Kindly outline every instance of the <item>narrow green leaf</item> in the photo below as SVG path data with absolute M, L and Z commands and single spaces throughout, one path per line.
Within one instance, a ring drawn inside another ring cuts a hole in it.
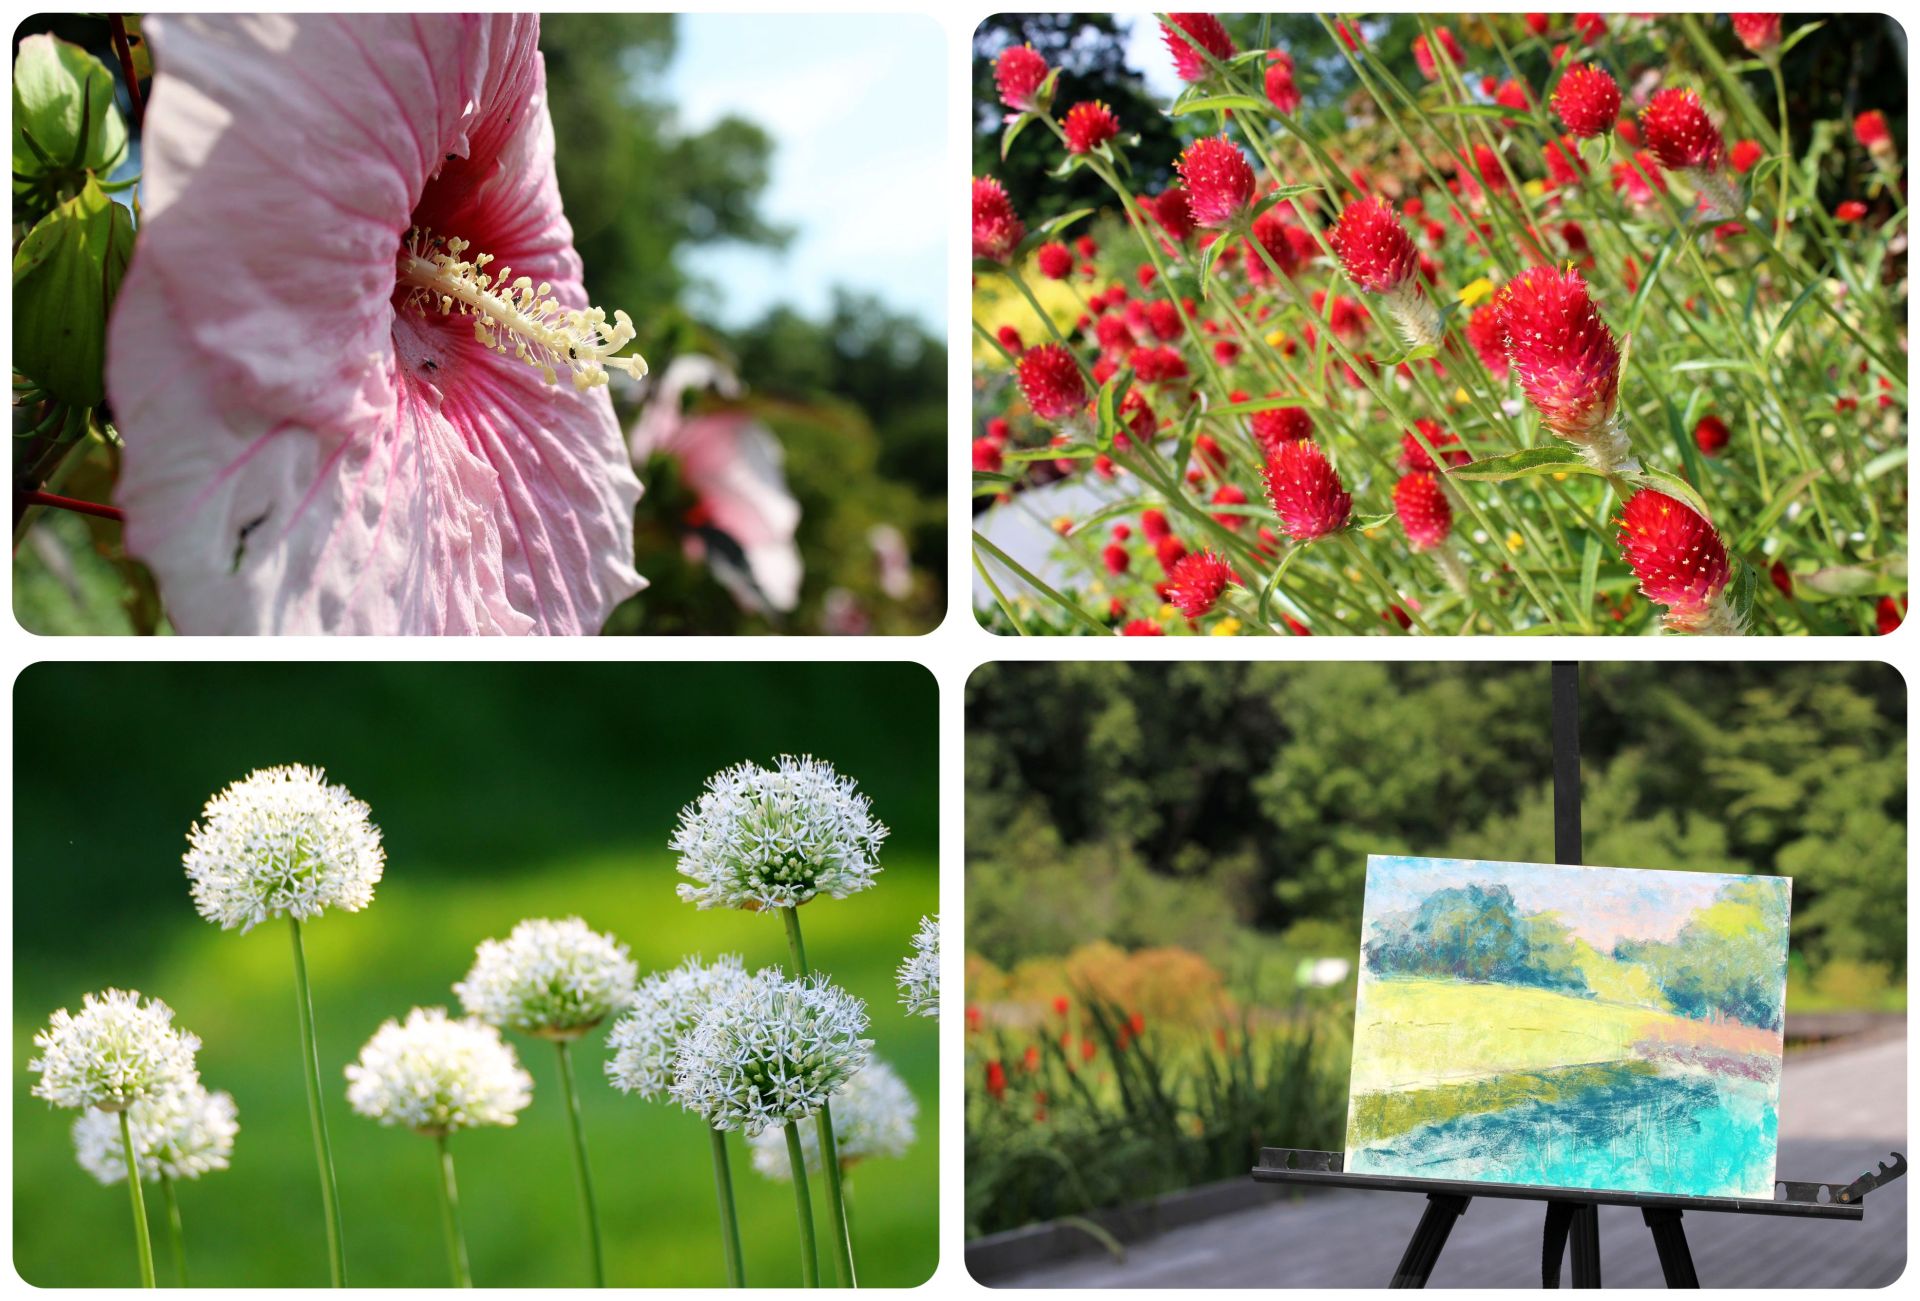
M 1002 135 L 1000 153 L 1003 162 L 1007 159 L 1009 151 L 1016 138 L 1034 119 L 1035 115 L 1030 112 L 1023 112 L 1009 122 Z
M 1646 468 L 1637 475 L 1626 476 L 1631 480 L 1684 502 L 1703 517 L 1711 521 L 1712 515 L 1704 500 L 1690 483 L 1664 470 Z
M 1496 457 L 1486 458 L 1448 469 L 1447 474 L 1451 477 L 1483 481 L 1499 482 L 1530 475 L 1558 473 L 1598 473 L 1573 448 L 1561 446 L 1547 446 L 1527 449 Z
M 1176 105 L 1169 111 L 1176 116 L 1206 111 L 1218 111 L 1235 110 L 1257 112 L 1265 112 L 1272 106 L 1247 95 L 1227 94 L 1199 97 Z

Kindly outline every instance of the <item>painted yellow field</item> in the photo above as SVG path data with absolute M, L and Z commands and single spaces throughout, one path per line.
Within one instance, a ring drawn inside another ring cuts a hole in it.
M 1509 1072 L 1624 1060 L 1633 1056 L 1632 1045 L 1645 1038 L 1695 1040 L 1699 1024 L 1641 1006 L 1613 1003 L 1528 987 L 1419 979 L 1361 980 L 1354 1041 L 1351 1088 L 1356 1094 Z

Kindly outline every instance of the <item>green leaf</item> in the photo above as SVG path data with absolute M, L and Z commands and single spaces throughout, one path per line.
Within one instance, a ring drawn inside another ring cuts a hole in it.
M 1199 268 L 1199 275 L 1203 300 L 1210 297 L 1210 278 L 1213 265 L 1222 248 L 1230 242 L 1227 238 L 1221 237 L 1214 240 L 1202 250 Z
M 89 170 L 102 178 L 125 158 L 128 141 L 126 127 L 114 102 L 114 77 L 103 64 L 80 47 L 43 33 L 22 39 L 15 62 L 13 92 L 13 169 L 16 176 L 38 177 L 54 170 L 76 173 Z
M 90 407 L 103 401 L 106 321 L 130 257 L 134 235 L 131 211 L 110 199 L 91 178 L 80 193 L 45 216 L 29 232 L 13 258 L 14 368 L 53 396 L 72 406 Z
M 1227 94 L 1200 97 L 1177 104 L 1169 111 L 1177 116 L 1206 111 L 1223 111 L 1238 110 L 1264 113 L 1270 108 L 1269 104 L 1247 95 Z
M 1011 120 L 1002 134 L 1000 153 L 1003 163 L 1007 159 L 1009 150 L 1017 137 L 1036 117 L 1032 112 L 1023 112 Z
M 1050 237 L 1062 231 L 1067 227 L 1092 214 L 1096 210 L 1090 206 L 1067 212 L 1044 222 L 1036 228 L 1034 234 L 1043 239 Z
M 1902 445 L 1883 452 L 1871 459 L 1862 469 L 1861 475 L 1862 479 L 1870 482 L 1880 477 L 1889 471 L 1905 464 L 1908 459 L 1908 446 Z
M 1631 481 L 1656 490 L 1684 502 L 1704 518 L 1711 522 L 1712 516 L 1704 500 L 1690 483 L 1666 471 L 1648 468 L 1635 475 L 1624 476 Z
M 1721 370 L 1756 373 L 1752 364 L 1743 360 L 1727 358 L 1687 359 L 1674 364 L 1669 369 L 1674 373 L 1681 373 L 1711 370 Z
M 1088 444 L 1070 444 L 1028 449 L 1004 453 L 1002 457 L 1003 463 L 1020 464 L 1064 459 L 1068 460 L 1091 459 L 1101 454 L 1101 448 Z
M 1759 588 L 1757 571 L 1738 556 L 1729 556 L 1730 579 L 1724 594 L 1741 628 L 1748 628 L 1751 624 L 1754 605 Z
M 1547 446 L 1527 449 L 1501 456 L 1483 459 L 1448 469 L 1447 474 L 1451 477 L 1484 481 L 1499 482 L 1532 475 L 1560 473 L 1599 473 L 1572 448 L 1563 446 Z
M 1801 42 L 1825 25 L 1823 20 L 1801 25 L 1782 40 L 1775 53 L 1775 59 L 1782 59 Z
M 1517 111 L 1504 105 L 1448 104 L 1429 109 L 1429 113 L 1437 115 L 1445 115 L 1498 118 L 1525 118 L 1530 115 L 1524 110 Z
M 1307 399 L 1303 394 L 1276 396 L 1210 407 L 1208 414 L 1215 417 L 1225 417 L 1263 412 L 1286 407 L 1307 406 Z
M 1124 367 L 1101 386 L 1096 403 L 1096 411 L 1098 427 L 1097 437 L 1101 451 L 1111 450 L 1121 423 L 1119 413 L 1125 393 L 1132 381 L 1133 373 L 1130 367 Z
M 1904 556 L 1889 556 L 1878 561 L 1862 564 L 1832 567 L 1793 576 L 1795 594 L 1802 599 L 1836 599 L 1901 593 L 1907 589 L 1907 566 Z

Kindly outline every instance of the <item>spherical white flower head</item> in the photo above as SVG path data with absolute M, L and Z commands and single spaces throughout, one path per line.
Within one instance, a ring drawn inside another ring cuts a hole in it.
M 869 799 L 858 793 L 855 781 L 839 776 L 830 764 L 807 757 L 782 756 L 771 771 L 747 762 L 713 775 L 700 799 L 684 808 L 669 846 L 680 855 L 679 872 L 693 881 L 678 885 L 678 896 L 702 908 L 727 907 L 750 909 L 794 907 L 822 894 L 839 899 L 870 887 L 881 869 L 876 857 L 889 830 L 871 816 Z
M 474 1018 L 451 1020 L 444 1008 L 413 1008 L 404 1023 L 387 1020 L 362 1049 L 358 1062 L 345 1068 L 348 1101 L 355 1111 L 390 1126 L 403 1126 L 435 1136 L 486 1125 L 511 1126 L 531 1100 L 532 1080 L 498 1030 Z
M 914 1141 L 918 1104 L 891 1066 L 875 1058 L 830 1101 L 837 1156 L 843 1170 L 864 1159 L 899 1157 Z M 783 1180 L 791 1179 L 791 1169 L 783 1131 L 768 1128 L 749 1140 L 755 1169 L 767 1177 Z M 799 1130 L 806 1167 L 812 1175 L 821 1171 L 816 1127 L 806 1126 Z
M 683 1045 L 703 1015 L 718 1002 L 723 1002 L 744 988 L 749 979 L 739 956 L 723 955 L 710 965 L 703 965 L 697 956 L 666 972 L 653 973 L 641 981 L 628 1011 L 614 1024 L 607 1041 L 614 1054 L 604 1068 L 615 1087 L 655 1102 L 666 1096 L 673 1082 L 675 1061 Z
M 126 1110 L 141 1178 L 150 1182 L 164 1177 L 177 1181 L 195 1179 L 205 1173 L 226 1169 L 239 1127 L 234 1099 L 225 1092 L 211 1093 L 198 1082 L 134 1104 Z M 72 1131 L 78 1163 L 104 1185 L 126 1179 L 125 1147 L 118 1115 L 92 1109 L 75 1120 Z
M 63 1107 L 95 1107 L 113 1113 L 197 1082 L 195 1056 L 201 1040 L 172 1026 L 173 1011 L 157 998 L 143 1003 L 138 993 L 110 989 L 99 995 L 87 994 L 77 1016 L 62 1008 L 52 1016 L 49 1027 L 35 1034 L 34 1044 L 42 1056 L 28 1062 L 28 1069 L 41 1075 L 31 1094 Z
M 939 1017 L 939 924 L 937 916 L 922 918 L 917 932 L 912 938 L 913 951 L 897 968 L 896 981 L 901 994 L 900 1001 L 909 1015 Z
M 717 1130 L 743 1129 L 749 1136 L 812 1116 L 867 1064 L 872 1041 L 859 1037 L 869 1024 L 864 1002 L 816 975 L 805 982 L 790 981 L 777 968 L 758 972 L 736 995 L 712 1008 L 697 1024 L 677 1060 L 672 1095 L 682 1106 L 699 1113 Z
M 631 1002 L 638 975 L 637 965 L 628 958 L 628 947 L 591 930 L 578 917 L 563 920 L 529 919 L 518 924 L 505 941 L 488 939 L 478 947 L 474 964 L 464 980 L 453 987 L 465 1010 L 494 1026 L 561 1040 L 576 1038 Z
M 293 765 L 257 770 L 211 798 L 189 834 L 190 847 L 183 860 L 196 905 L 202 916 L 226 929 L 246 929 L 283 914 L 305 921 L 331 907 L 353 912 L 368 906 L 385 867 L 380 829 L 369 820 L 369 809 L 343 786 L 326 784 L 324 770 Z

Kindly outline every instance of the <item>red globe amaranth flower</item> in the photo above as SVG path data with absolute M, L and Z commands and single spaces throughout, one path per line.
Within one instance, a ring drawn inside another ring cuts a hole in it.
M 1301 261 L 1299 246 L 1290 233 L 1297 229 L 1283 217 L 1280 207 L 1276 206 L 1263 212 L 1254 220 L 1251 230 L 1252 238 L 1284 275 L 1291 277 L 1298 271 Z M 1266 285 L 1274 279 L 1266 260 L 1250 248 L 1247 264 L 1248 277 L 1257 285 Z
M 1879 110 L 1868 110 L 1857 115 L 1853 124 L 1853 131 L 1856 139 L 1875 159 L 1883 162 L 1891 160 L 1895 151 L 1895 145 L 1885 115 Z
M 1638 581 L 1640 590 L 1648 599 L 1667 607 L 1666 624 L 1676 631 L 1727 634 L 1743 631 L 1722 596 L 1732 574 L 1725 547 L 1711 524 L 1687 504 L 1652 489 L 1641 489 L 1628 499 L 1619 518 L 1618 542 Z
M 1173 241 L 1180 243 L 1191 237 L 1196 228 L 1187 190 L 1176 186 L 1142 202 Z
M 1585 42 L 1590 45 L 1595 44 L 1606 35 L 1607 28 L 1605 15 L 1597 13 L 1576 13 L 1573 18 L 1573 26 Z
M 1349 51 L 1355 52 L 1367 45 L 1365 34 L 1359 23 L 1340 19 L 1335 21 L 1334 26 L 1338 37 Z
M 1185 186 L 1192 219 L 1200 227 L 1217 228 L 1231 224 L 1252 204 L 1255 191 L 1255 176 L 1244 155 L 1228 138 L 1223 135 L 1201 139 L 1191 144 L 1179 158 L 1178 168 Z
M 1470 461 L 1472 455 L 1460 446 L 1461 440 L 1458 436 L 1444 430 L 1435 420 L 1420 417 L 1415 423 L 1425 442 L 1410 431 L 1402 435 L 1402 450 L 1399 462 L 1402 468 L 1414 471 L 1432 471 L 1436 469 L 1435 461 L 1428 451 L 1429 446 L 1439 453 L 1441 460 L 1448 466 L 1464 465 Z
M 996 1060 L 986 1063 L 985 1080 L 988 1093 L 997 1102 L 1004 1101 L 1007 1091 L 1007 1073 L 1002 1063 Z
M 1668 186 L 1655 158 L 1649 152 L 1638 151 L 1629 159 L 1624 159 L 1613 164 L 1611 171 L 1613 188 L 1620 193 L 1629 205 L 1637 208 L 1647 206 L 1654 202 L 1656 193 L 1666 193 Z
M 1443 544 L 1450 533 L 1452 521 L 1451 507 L 1444 492 L 1434 475 L 1427 471 L 1415 471 L 1400 479 L 1393 491 L 1394 509 L 1413 550 L 1420 551 L 1428 550 Z
M 1302 543 L 1336 532 L 1347 525 L 1351 512 L 1351 496 L 1343 488 L 1337 473 L 1317 445 L 1309 440 L 1282 443 L 1270 456 L 1264 474 L 1267 496 L 1288 535 Z
M 1143 383 L 1164 383 L 1186 378 L 1189 373 L 1185 360 L 1178 351 L 1170 347 L 1158 346 L 1147 348 L 1137 348 L 1130 354 L 1129 363 Z
M 1525 83 L 1510 78 L 1500 84 L 1492 94 L 1493 102 L 1521 113 L 1531 108 L 1531 97 Z M 1507 125 L 1513 125 L 1514 119 L 1503 119 Z
M 1036 260 L 1039 269 L 1046 278 L 1063 281 L 1070 274 L 1073 264 L 1073 255 L 1064 245 L 1057 242 L 1048 242 L 1037 249 Z
M 1466 332 L 1468 341 L 1490 373 L 1497 379 L 1506 379 L 1510 366 L 1507 355 L 1507 343 L 1503 318 L 1496 303 L 1489 301 L 1478 306 L 1470 314 L 1466 323 Z
M 1183 541 L 1176 536 L 1169 534 L 1158 539 L 1154 547 L 1156 557 L 1163 570 L 1169 573 L 1189 552 Z
M 1205 78 L 1211 69 L 1201 50 L 1218 62 L 1224 62 L 1232 57 L 1236 50 L 1231 38 L 1217 17 L 1210 13 L 1169 13 L 1171 24 L 1161 23 L 1163 40 L 1174 60 L 1178 75 L 1185 81 L 1196 82 Z
M 1572 188 L 1578 186 L 1588 172 L 1587 164 L 1580 154 L 1578 145 L 1570 134 L 1546 142 L 1543 146 L 1543 158 L 1551 181 L 1557 188 Z
M 1417 250 L 1389 204 L 1379 198 L 1360 198 L 1345 206 L 1328 237 L 1346 273 L 1359 287 L 1375 293 L 1387 293 L 1399 288 L 1414 278 L 1418 263 Z
M 1690 89 L 1671 87 L 1657 92 L 1640 115 L 1640 127 L 1648 148 L 1663 166 L 1671 170 L 1710 171 L 1718 165 L 1724 149 L 1721 132 L 1708 115 L 1697 93 Z
M 1550 28 L 1550 15 L 1543 13 L 1528 13 L 1523 15 L 1525 23 L 1530 33 L 1536 37 L 1543 37 Z
M 1710 457 L 1716 457 L 1730 444 L 1731 432 L 1726 422 L 1716 415 L 1710 414 L 1701 417 L 1694 430 L 1694 439 L 1700 451 Z
M 1836 220 L 1842 223 L 1852 223 L 1860 220 L 1867 215 L 1868 207 L 1864 202 L 1857 200 L 1845 200 L 1838 204 L 1833 212 Z
M 1602 137 L 1614 129 L 1621 107 L 1621 94 L 1618 84 L 1610 74 L 1596 65 L 1580 65 L 1569 70 L 1561 77 L 1552 98 L 1551 107 L 1571 134 L 1583 138 Z
M 1291 114 L 1301 105 L 1302 97 L 1294 82 L 1294 70 L 1291 60 L 1270 62 L 1264 73 L 1264 88 L 1268 99 L 1280 113 Z
M 1743 45 L 1752 53 L 1763 54 L 1777 48 L 1781 42 L 1782 14 L 1752 14 L 1734 13 L 1729 15 L 1734 32 Z
M 1116 136 L 1119 131 L 1119 120 L 1105 103 L 1097 100 L 1077 103 L 1068 110 L 1062 122 L 1062 128 L 1069 153 L 1085 154 Z
M 1034 413 L 1043 419 L 1056 421 L 1080 410 L 1087 401 L 1085 380 L 1072 354 L 1060 343 L 1053 343 L 1028 350 L 1019 360 L 1017 368 L 1020 387 Z
M 983 437 L 973 441 L 971 450 L 972 468 L 977 471 L 996 473 L 1002 470 L 1003 458 L 1001 445 L 991 438 Z
M 1126 623 L 1120 630 L 1120 635 L 1132 637 L 1157 637 L 1165 635 L 1164 629 L 1156 622 L 1150 619 L 1136 618 Z
M 1776 559 L 1769 570 L 1769 578 L 1772 584 L 1784 597 L 1791 598 L 1793 594 L 1793 582 L 1792 577 L 1783 560 Z
M 1149 540 L 1157 543 L 1161 539 L 1171 535 L 1171 529 L 1165 514 L 1157 508 L 1147 508 L 1141 514 L 1141 527 L 1143 535 Z
M 1438 80 L 1440 75 L 1437 60 L 1425 34 L 1414 37 L 1412 51 L 1419 69 L 1425 78 L 1430 81 Z M 1465 59 L 1464 53 L 1457 39 L 1448 27 L 1438 27 L 1435 33 L 1439 47 L 1455 68 L 1463 66 Z
M 996 332 L 996 338 L 1003 348 L 1017 357 L 1026 351 L 1023 340 L 1016 327 L 1009 324 L 1000 326 Z
M 1197 618 L 1211 611 L 1227 587 L 1240 581 L 1232 569 L 1221 557 L 1209 550 L 1190 554 L 1182 558 L 1171 570 L 1164 591 L 1165 599 L 1189 618 Z
M 1887 635 L 1897 630 L 1904 619 L 1908 599 L 1903 595 L 1897 598 L 1890 595 L 1880 598 L 1876 606 L 1876 625 L 1878 635 Z
M 1753 168 L 1764 155 L 1761 146 L 1751 139 L 1741 139 L 1734 144 L 1729 153 L 1729 159 L 1732 167 L 1736 174 L 1744 175 Z
M 1235 484 L 1223 484 L 1215 491 L 1210 499 L 1211 504 L 1232 506 L 1245 505 L 1248 499 L 1244 490 Z M 1212 513 L 1215 520 L 1230 530 L 1238 531 L 1245 523 L 1247 516 L 1223 511 Z
M 1127 572 L 1130 562 L 1130 555 L 1125 547 L 1117 543 L 1110 543 L 1102 550 L 1102 560 L 1106 569 L 1113 575 L 1120 575 Z
M 1629 454 L 1626 436 L 1616 425 L 1620 355 L 1616 341 L 1592 302 L 1585 282 L 1576 270 L 1535 266 L 1506 285 L 1498 300 L 1510 361 L 1523 390 L 1551 432 L 1579 446 L 1596 467 L 1609 472 L 1638 467 Z
M 1311 415 L 1304 407 L 1290 406 L 1255 412 L 1250 415 L 1250 423 L 1253 436 L 1266 458 L 1270 460 L 1282 444 L 1310 439 L 1314 431 Z
M 1002 103 L 1017 112 L 1029 111 L 1036 107 L 1035 96 L 1051 70 L 1044 58 L 1028 45 L 1010 46 L 1002 51 L 995 63 L 994 78 Z
M 1024 224 L 1014 211 L 1011 202 L 1000 183 L 992 177 L 979 177 L 972 181 L 972 236 L 974 256 L 1006 264 L 1026 233 Z
M 1499 156 L 1489 145 L 1478 143 L 1472 146 L 1472 166 L 1481 183 L 1488 189 L 1497 193 L 1507 189 L 1507 178 L 1501 164 Z

